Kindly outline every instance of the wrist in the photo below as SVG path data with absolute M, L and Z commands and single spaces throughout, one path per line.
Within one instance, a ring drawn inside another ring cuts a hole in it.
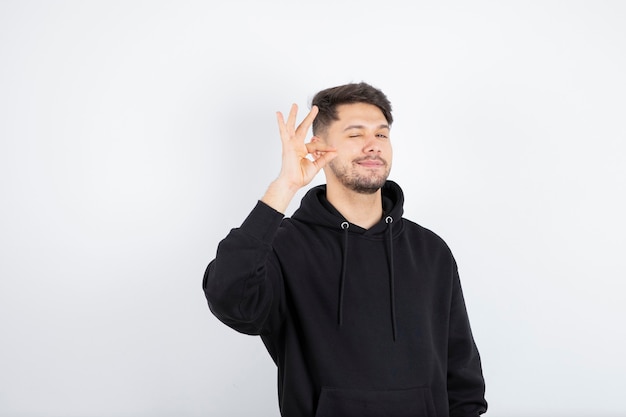
M 263 202 L 277 211 L 284 214 L 289 205 L 299 188 L 299 187 L 278 178 L 271 183 L 270 184 L 261 200 Z

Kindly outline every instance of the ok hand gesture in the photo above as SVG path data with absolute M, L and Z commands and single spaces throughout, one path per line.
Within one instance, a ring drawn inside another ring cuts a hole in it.
M 306 136 L 318 112 L 317 106 L 313 106 L 311 110 L 300 124 L 296 128 L 296 120 L 298 108 L 296 104 L 292 105 L 286 122 L 281 112 L 277 112 L 277 118 L 282 144 L 282 164 L 279 176 L 270 186 L 262 199 L 266 203 L 278 211 L 284 212 L 292 198 L 299 189 L 310 183 L 317 173 L 331 160 L 336 156 L 335 150 L 329 147 L 319 140 L 315 140 L 305 143 Z M 312 160 L 307 156 L 312 155 Z

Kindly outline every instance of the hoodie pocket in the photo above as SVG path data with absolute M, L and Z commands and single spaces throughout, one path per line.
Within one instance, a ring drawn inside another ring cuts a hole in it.
M 384 416 L 395 417 L 435 417 L 434 404 L 429 387 L 421 387 L 398 390 L 368 390 L 346 389 L 323 387 L 319 399 L 316 417 L 380 417 Z

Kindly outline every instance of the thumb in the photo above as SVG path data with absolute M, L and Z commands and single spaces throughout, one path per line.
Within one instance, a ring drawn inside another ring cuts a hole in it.
M 337 152 L 334 150 L 328 150 L 321 152 L 316 152 L 314 155 L 314 159 L 313 163 L 316 167 L 319 170 L 323 168 L 332 160 L 337 156 Z

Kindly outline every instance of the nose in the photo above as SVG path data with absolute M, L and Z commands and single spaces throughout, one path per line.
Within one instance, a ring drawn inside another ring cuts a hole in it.
M 364 152 L 369 154 L 370 153 L 380 153 L 381 151 L 381 145 L 380 141 L 376 136 L 375 134 L 370 134 L 366 136 L 365 137 L 365 141 L 363 149 Z

